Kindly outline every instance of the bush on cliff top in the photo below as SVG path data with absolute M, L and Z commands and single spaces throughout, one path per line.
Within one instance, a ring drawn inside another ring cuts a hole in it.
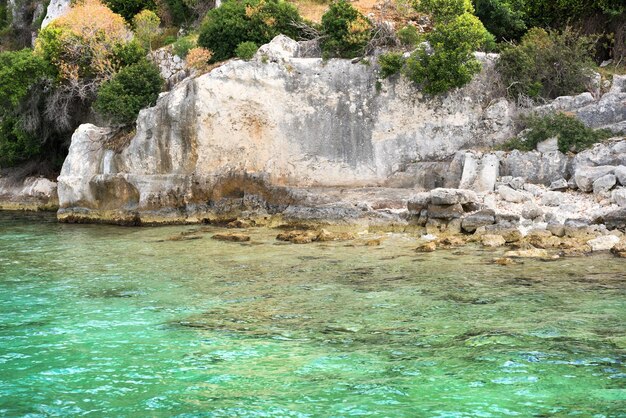
M 123 69 L 110 80 L 104 83 L 98 92 L 98 96 L 94 104 L 96 110 L 116 123 L 123 124 L 133 123 L 141 109 L 155 104 L 162 86 L 163 82 L 157 67 L 147 60 L 143 60 Z
M 405 75 L 414 82 L 423 86 L 425 92 L 432 94 L 440 94 L 448 91 L 453 88 L 460 87 L 471 81 L 472 77 L 481 70 L 481 64 L 472 54 L 486 42 L 488 33 L 478 18 L 467 12 L 442 23 L 437 24 L 432 32 L 427 35 L 426 39 L 431 48 L 423 44 L 418 49 L 408 60 L 404 68 Z
M 327 12 L 322 16 L 321 29 L 323 36 L 321 43 L 321 48 L 326 57 L 332 57 L 353 58 L 362 54 L 367 44 L 371 38 L 372 26 L 369 20 L 349 3 L 345 0 L 338 0 L 331 4 Z
M 209 11 L 200 29 L 198 45 L 213 51 L 212 62 L 222 61 L 234 57 L 237 46 L 243 42 L 253 42 L 259 45 L 265 44 L 281 33 L 294 39 L 299 38 L 300 30 L 293 25 L 302 20 L 295 6 L 282 0 L 227 0 L 219 8 Z
M 527 96 L 533 98 L 553 99 L 559 96 L 576 94 L 585 91 L 594 67 L 591 57 L 594 42 L 592 38 L 583 36 L 569 29 L 559 32 L 533 28 L 522 38 L 520 45 L 507 47 L 501 54 L 497 64 L 497 68 L 507 86 L 507 94 L 516 100 L 519 96 Z

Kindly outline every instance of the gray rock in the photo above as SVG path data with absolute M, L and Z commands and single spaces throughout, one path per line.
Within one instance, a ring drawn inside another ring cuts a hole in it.
M 563 153 L 557 152 L 540 153 L 536 151 L 526 152 L 522 152 L 515 150 L 505 155 L 501 160 L 501 175 L 509 175 L 515 177 L 521 177 L 525 178 L 527 182 L 531 183 L 548 185 L 557 180 L 563 178 L 567 170 L 569 160 Z
M 280 34 L 273 39 L 269 44 L 262 45 L 255 54 L 254 59 L 260 62 L 270 62 L 279 63 L 298 56 L 300 47 L 298 42 L 284 35 Z
M 508 202 L 515 203 L 519 203 L 524 202 L 530 199 L 528 195 L 523 192 L 517 191 L 507 186 L 498 186 L 498 193 L 502 199 Z
M 430 191 L 430 200 L 432 204 L 437 205 L 468 204 L 466 203 L 477 203 L 478 199 L 477 194 L 470 190 L 457 189 L 437 188 Z
M 520 177 L 516 177 L 511 179 L 508 184 L 512 188 L 516 190 L 521 190 L 523 189 L 526 182 L 525 178 Z
M 518 224 L 520 220 L 520 216 L 516 214 L 508 213 L 496 213 L 496 223 L 498 224 L 511 225 L 516 225 Z
M 626 188 L 619 188 L 612 191 L 612 199 L 618 206 L 622 207 L 626 207 Z
M 626 186 L 626 166 L 617 166 L 614 173 L 616 177 L 618 182 L 623 186 Z
M 463 230 L 467 232 L 472 233 L 482 226 L 490 225 L 495 223 L 495 212 L 490 209 L 486 209 L 469 215 L 464 218 L 461 225 Z
M 534 220 L 543 216 L 544 214 L 543 210 L 533 202 L 526 202 L 522 208 L 522 217 Z
M 544 153 L 555 152 L 559 151 L 558 146 L 558 139 L 557 137 L 553 137 L 538 143 L 536 148 L 538 152 Z
M 591 192 L 593 189 L 593 183 L 598 179 L 608 174 L 612 174 L 616 168 L 613 166 L 597 166 L 595 167 L 579 167 L 576 171 L 574 176 L 577 185 L 580 190 L 586 192 Z
M 473 190 L 479 192 L 486 192 L 493 191 L 499 174 L 499 170 L 500 162 L 498 157 L 494 154 L 489 154 L 478 156 L 469 152 L 465 154 L 461 179 L 459 184 L 459 188 Z
M 427 208 L 430 203 L 430 192 L 421 192 L 411 197 L 407 204 L 407 208 L 411 214 L 419 214 L 423 209 Z
M 46 10 L 46 15 L 41 24 L 41 29 L 43 29 L 54 20 L 62 16 L 70 10 L 71 6 L 71 0 L 51 0 Z
M 569 171 L 570 174 L 574 174 L 580 167 L 607 166 L 626 166 L 626 140 L 609 140 L 609 141 L 595 145 L 591 148 L 578 153 L 572 158 Z
M 463 215 L 464 211 L 461 204 L 446 205 L 434 205 L 432 204 L 428 206 L 428 219 L 449 220 L 459 218 Z
M 545 206 L 558 207 L 562 202 L 564 197 L 562 192 L 552 191 L 548 192 L 547 192 L 542 196 L 541 200 L 541 204 Z
M 566 190 L 568 187 L 568 181 L 562 178 L 555 181 L 550 184 L 549 189 L 552 191 L 559 191 Z
M 554 236 L 561 237 L 565 236 L 565 228 L 563 224 L 553 223 L 549 223 L 546 227 L 547 230 L 551 232 Z
M 594 194 L 602 194 L 607 192 L 615 186 L 616 182 L 616 176 L 613 174 L 608 174 L 596 179 L 593 183 L 593 190 Z
M 622 230 L 626 229 L 626 208 L 623 208 L 616 210 L 607 214 L 603 216 L 604 223 L 609 230 L 618 229 Z

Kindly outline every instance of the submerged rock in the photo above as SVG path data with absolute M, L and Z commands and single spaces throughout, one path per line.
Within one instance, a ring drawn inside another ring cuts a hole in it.
M 415 251 L 420 252 L 433 252 L 437 249 L 437 245 L 434 241 L 430 241 L 422 244 L 418 246 L 415 250 Z
M 483 246 L 490 247 L 497 247 L 504 246 L 506 243 L 505 239 L 500 235 L 486 234 L 481 236 L 481 242 Z
M 236 242 L 247 242 L 251 240 L 251 238 L 249 235 L 234 233 L 220 233 L 212 236 L 212 239 L 221 241 Z
M 526 258 L 548 258 L 548 253 L 546 249 L 530 248 L 532 249 L 516 250 L 508 251 L 505 253 L 505 257 Z

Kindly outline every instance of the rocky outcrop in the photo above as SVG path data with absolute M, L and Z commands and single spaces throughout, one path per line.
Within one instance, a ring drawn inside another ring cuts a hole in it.
M 136 135 L 120 153 L 104 147 L 110 132 L 92 125 L 83 125 L 76 131 L 59 179 L 61 220 L 102 219 L 125 222 L 190 222 L 210 218 L 213 214 L 257 209 L 271 212 L 298 213 L 300 207 L 324 207 L 329 190 L 338 190 L 379 187 L 397 181 L 417 163 L 448 160 L 460 149 L 472 146 L 490 147 L 512 135 L 511 106 L 503 100 L 490 104 L 491 84 L 484 73 L 466 87 L 439 98 L 426 97 L 410 83 L 401 79 L 378 82 L 375 67 L 343 60 L 296 58 L 299 44 L 281 36 L 259 52 L 270 57 L 249 62 L 234 60 L 198 78 L 185 80 L 160 98 L 156 106 L 142 111 L 138 119 Z M 371 209 L 383 217 L 394 210 L 399 198 Z M 344 211 L 364 212 L 347 198 Z M 414 178 L 405 178 L 402 187 L 421 187 Z M 493 66 L 493 57 L 484 56 L 484 67 Z
M 46 14 L 43 20 L 41 25 L 41 29 L 45 28 L 48 25 L 54 20 L 62 16 L 70 10 L 71 4 L 71 0 L 51 0 L 48 5 L 46 10 Z
M 538 222 L 553 216 L 561 223 L 583 210 L 598 218 L 618 208 L 616 202 L 622 202 L 626 141 L 619 137 L 574 156 L 562 154 L 547 142 L 534 152 L 483 151 L 513 135 L 514 106 L 503 99 L 495 99 L 488 73 L 494 57 L 482 54 L 485 71 L 464 88 L 439 97 L 427 97 L 403 77 L 379 81 L 375 65 L 301 57 L 301 45 L 281 35 L 260 49 L 250 62 L 233 60 L 200 77 L 185 79 L 159 98 L 156 106 L 139 113 L 136 134 L 124 148 L 106 146 L 115 132 L 85 124 L 76 131 L 59 179 L 60 220 L 69 221 L 98 221 L 133 224 L 199 222 L 243 216 L 279 216 L 291 222 L 307 221 L 414 223 L 435 229 L 445 225 L 468 232 L 499 223 L 499 217 L 511 215 Z M 600 111 L 623 96 L 625 83 L 618 76 L 605 102 L 588 94 L 558 99 L 539 111 L 594 109 Z M 578 188 L 597 195 L 574 195 L 562 192 Z M 622 117 L 614 112 L 613 123 Z
M 49 179 L 38 177 L 28 177 L 24 179 L 15 179 L 7 177 L 0 177 L 0 210 L 8 210 L 53 211 L 58 209 L 57 184 Z

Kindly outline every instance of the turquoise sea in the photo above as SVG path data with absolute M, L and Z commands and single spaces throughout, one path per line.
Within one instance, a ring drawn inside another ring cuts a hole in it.
M 217 227 L 185 226 L 146 228 L 58 224 L 51 215 L 0 213 L 0 417 L 47 417 L 66 416 L 127 417 L 626 417 L 626 262 L 608 254 L 551 261 L 528 260 L 516 266 L 498 266 L 490 262 L 503 251 L 472 247 L 421 254 L 414 252 L 416 237 L 404 234 L 362 234 L 363 238 L 383 237 L 380 247 L 367 247 L 357 241 L 294 245 L 275 241 L 276 230 L 259 228 L 246 231 L 253 237 L 250 243 L 228 243 L 209 239 Z

